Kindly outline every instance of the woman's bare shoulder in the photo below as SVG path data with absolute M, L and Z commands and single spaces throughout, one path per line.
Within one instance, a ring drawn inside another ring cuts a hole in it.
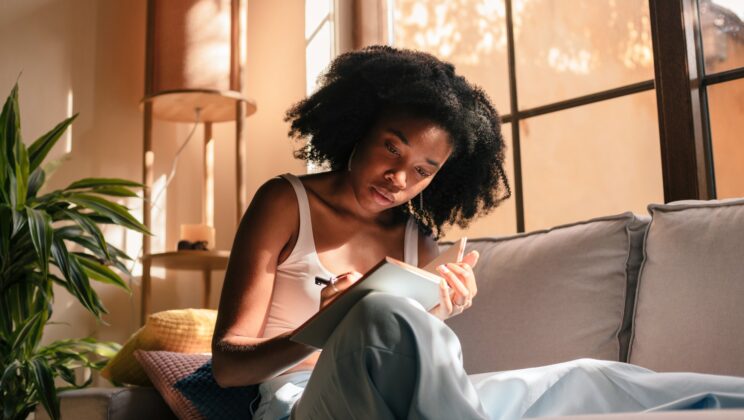
M 263 236 L 268 235 L 276 239 L 282 238 L 286 241 L 297 227 L 299 207 L 293 188 L 287 180 L 277 177 L 267 181 L 258 188 L 242 219 L 238 232 L 239 243 L 248 238 L 260 237 L 263 241 Z

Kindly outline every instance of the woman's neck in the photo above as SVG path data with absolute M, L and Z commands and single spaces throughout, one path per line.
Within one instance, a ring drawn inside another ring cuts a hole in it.
M 351 179 L 346 171 L 339 170 L 320 174 L 317 180 L 320 191 L 316 191 L 325 202 L 329 206 L 341 215 L 353 218 L 364 223 L 371 223 L 382 226 L 389 226 L 397 224 L 395 213 L 393 209 L 386 210 L 378 213 L 370 212 L 361 207 L 355 194 Z

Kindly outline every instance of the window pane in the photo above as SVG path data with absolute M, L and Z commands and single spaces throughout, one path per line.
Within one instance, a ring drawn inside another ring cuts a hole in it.
M 526 230 L 532 230 L 627 211 L 646 214 L 646 205 L 652 202 L 664 202 L 655 92 L 650 91 L 524 120 L 520 123 Z
M 648 2 L 643 0 L 514 0 L 514 22 L 516 67 L 520 109 L 525 109 L 651 79 L 653 78 L 653 59 Z
M 713 85 L 708 88 L 708 96 L 715 176 L 717 197 L 721 198 L 744 197 L 744 138 L 742 134 L 744 130 L 744 78 L 734 81 Z
M 703 49 L 706 73 L 710 74 L 740 67 L 744 67 L 744 12 L 744 0 L 700 0 L 699 6 L 702 38 L 703 38 Z
M 470 81 L 482 87 L 490 97 L 501 114 L 505 115 L 509 113 L 509 101 L 504 0 L 394 0 L 394 45 L 428 52 L 455 65 L 459 73 L 463 75 Z
M 462 229 L 457 226 L 450 228 L 445 236 L 444 240 L 456 240 L 463 236 L 471 237 L 471 238 L 487 236 L 498 236 L 512 234 L 516 233 L 516 211 L 514 195 L 513 191 L 514 187 L 514 172 L 511 146 L 512 142 L 511 129 L 511 124 L 502 124 L 502 130 L 503 136 L 507 147 L 505 169 L 512 192 L 512 197 L 505 201 L 491 213 L 472 222 L 467 229 Z

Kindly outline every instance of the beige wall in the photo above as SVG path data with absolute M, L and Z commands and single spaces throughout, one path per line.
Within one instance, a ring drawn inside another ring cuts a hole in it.
M 20 86 L 23 135 L 27 144 L 67 116 L 68 96 L 72 95 L 72 110 L 81 113 L 72 130 L 72 151 L 65 155 L 65 140 L 61 141 L 51 155 L 67 159 L 48 183 L 48 188 L 62 188 L 73 180 L 85 177 L 119 177 L 141 180 L 142 118 L 139 103 L 143 92 L 146 1 L 46 0 L 5 0 L 0 3 L 0 91 L 5 96 L 21 71 Z M 303 173 L 304 165 L 291 157 L 293 144 L 287 139 L 283 113 L 290 105 L 305 96 L 304 1 L 248 0 L 247 65 L 245 69 L 244 93 L 257 101 L 259 111 L 246 121 L 247 156 L 245 175 L 249 199 L 261 183 L 272 176 L 286 172 Z M 56 290 L 54 320 L 63 324 L 48 327 L 44 340 L 92 335 L 122 342 L 138 327 L 139 299 L 139 276 L 132 279 L 133 296 L 106 285 L 95 285 L 110 313 L 105 318 L 108 325 L 97 323 L 63 291 Z M 201 222 L 201 130 L 196 135 L 180 159 L 178 173 L 159 203 L 165 211 L 155 228 L 154 251 L 175 249 L 180 224 Z M 230 249 L 235 229 L 234 124 L 215 124 L 216 193 L 215 210 L 218 249 Z M 162 272 L 156 272 L 153 281 L 153 310 L 180 307 L 195 307 L 200 304 L 202 290 L 199 276 L 188 273 L 169 271 L 165 280 Z M 168 172 L 173 155 L 190 130 L 191 125 L 159 122 L 154 125 L 155 180 Z M 139 238 L 117 229 L 104 232 L 111 242 L 135 254 L 140 245 Z M 215 308 L 221 289 L 223 272 L 214 274 L 211 306 Z M 141 215 L 141 202 L 131 202 L 135 214 Z

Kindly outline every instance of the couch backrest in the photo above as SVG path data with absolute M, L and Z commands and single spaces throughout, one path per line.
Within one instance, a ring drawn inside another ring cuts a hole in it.
M 471 309 L 447 322 L 461 340 L 466 370 L 470 373 L 515 369 L 548 364 L 584 357 L 624 361 L 627 354 L 634 300 L 625 297 L 635 295 L 636 280 L 642 257 L 642 240 L 648 221 L 629 212 L 529 233 L 506 237 L 470 239 L 468 248 L 479 250 L 481 257 L 475 269 L 479 292 Z
M 713 201 L 690 201 L 648 206 L 653 218 L 646 236 L 645 259 L 640 273 L 629 362 L 659 371 L 687 371 L 744 376 L 744 199 Z

